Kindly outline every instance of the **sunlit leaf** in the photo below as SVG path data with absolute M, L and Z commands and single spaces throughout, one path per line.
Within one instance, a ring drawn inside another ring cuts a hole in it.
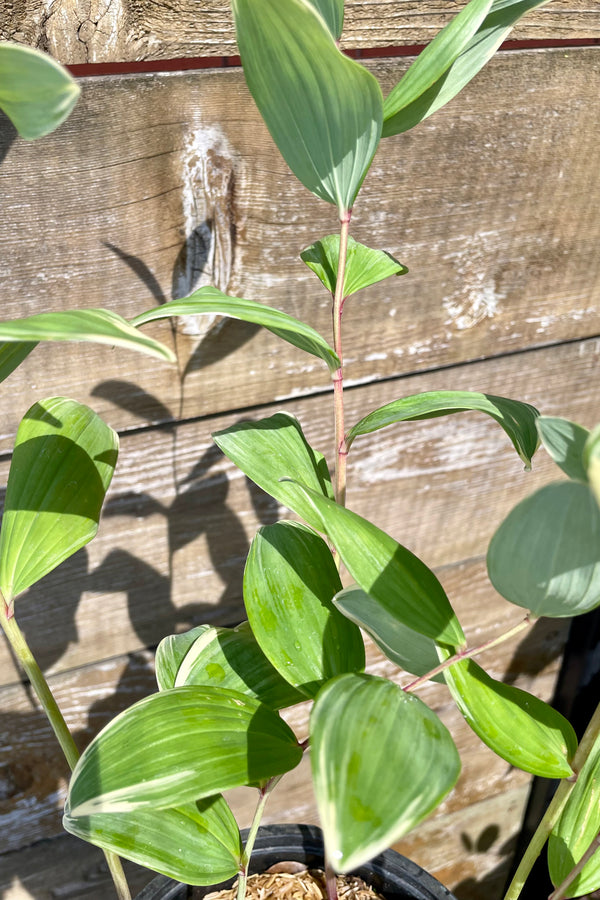
M 589 483 L 598 504 L 600 504 L 600 426 L 596 426 L 589 435 L 584 446 L 583 457 L 584 466 Z
M 10 119 L 21 136 L 27 140 L 32 140 L 52 132 L 69 116 L 80 94 L 80 89 L 74 80 L 62 66 L 48 55 L 29 47 L 10 43 L 0 43 L 0 108 Z
M 70 816 L 68 808 L 63 819 L 64 830 L 97 846 L 165 875 L 191 885 L 212 885 L 236 875 L 239 870 L 243 849 L 237 824 L 225 800 L 219 794 L 183 805 L 178 808 L 156 809 L 137 809 L 124 813 L 98 813 L 88 816 Z
M 313 507 L 312 519 L 321 523 L 313 526 L 328 536 L 352 577 L 361 588 L 383 607 L 399 617 L 405 625 L 443 644 L 455 647 L 464 644 L 464 634 L 446 595 L 434 573 L 417 557 L 387 534 L 362 517 L 303 485 L 295 484 L 297 501 L 292 503 L 292 509 L 301 514 L 305 498 Z M 295 487 L 290 483 L 290 493 Z
M 400 263 L 390 254 L 384 251 L 371 249 L 349 237 L 348 242 L 343 295 L 347 297 L 362 289 L 394 275 L 401 275 L 407 273 L 408 269 Z M 326 288 L 334 295 L 336 287 L 339 256 L 340 234 L 332 234 L 316 242 L 304 250 L 300 255 L 305 264 L 314 272 Z
M 307 696 L 314 697 L 323 683 L 337 674 L 364 669 L 365 662 L 364 645 L 358 628 L 336 610 L 332 603 L 332 597 L 342 586 L 330 549 L 320 536 L 304 526 L 293 522 L 279 522 L 261 529 L 252 542 L 244 574 L 244 601 L 251 626 L 264 652 L 282 676 Z
M 565 617 L 587 612 L 600 604 L 600 510 L 588 486 L 577 482 L 569 481 L 547 485 L 525 499 L 514 508 L 495 533 L 488 549 L 487 562 L 489 577 L 497 591 L 509 601 L 530 611 L 537 616 Z
M 171 301 L 138 316 L 131 321 L 134 325 L 139 326 L 148 322 L 168 317 L 217 313 L 224 316 L 249 322 L 262 326 L 289 343 L 325 361 L 331 371 L 335 371 L 340 365 L 338 357 L 326 341 L 311 327 L 285 313 L 257 302 L 228 296 L 214 288 L 206 286 L 199 289 L 187 298 Z
M 291 170 L 306 187 L 319 197 L 336 205 L 341 216 L 351 208 L 377 147 L 381 132 L 383 100 L 379 84 L 372 74 L 340 51 L 325 21 L 309 0 L 232 0 L 238 43 L 247 84 L 271 136 Z
M 97 530 L 102 504 L 113 474 L 118 452 L 117 434 L 89 408 L 75 401 L 62 398 L 51 398 L 34 404 L 20 423 L 9 473 L 0 540 L 0 590 L 9 605 L 15 596 L 40 579 L 92 539 Z
M 424 675 L 439 665 L 440 659 L 436 650 L 435 641 L 407 627 L 401 620 L 401 611 L 397 613 L 378 603 L 355 584 L 339 592 L 333 599 L 334 605 L 348 618 L 368 633 L 388 659 L 406 671 L 418 676 Z M 444 676 L 440 673 L 431 679 L 444 683 Z M 398 600 L 399 607 L 402 601 Z
M 386 100 L 384 107 L 383 135 L 388 136 L 408 130 L 452 100 L 489 60 L 506 38 L 517 21 L 526 13 L 550 1 L 548 0 L 494 0 L 484 20 L 453 62 L 426 90 L 414 99 L 412 103 L 401 108 L 393 91 Z M 399 99 L 404 102 L 402 95 Z
M 589 434 L 588 430 L 566 419 L 555 417 L 540 416 L 537 421 L 537 426 L 543 446 L 554 461 L 569 478 L 587 483 L 588 478 L 583 458 L 584 447 Z
M 507 685 L 492 678 L 474 660 L 462 660 L 445 669 L 445 679 L 457 705 L 469 725 L 487 746 L 513 766 L 542 777 L 563 778 L 572 775 L 570 763 L 577 747 L 577 740 L 573 728 L 565 718 L 537 697 L 511 685 Z
M 37 342 L 25 342 L 0 342 L 0 381 L 5 380 L 21 363 L 33 350 L 37 346 Z
M 539 413 L 534 407 L 522 402 L 502 397 L 470 391 L 437 391 L 418 394 L 399 399 L 375 410 L 366 416 L 351 428 L 347 436 L 348 447 L 357 436 L 373 432 L 379 429 L 398 422 L 430 418 L 468 411 L 479 411 L 487 414 L 497 421 L 509 437 L 518 454 L 528 467 L 539 443 L 536 424 Z
M 429 114 L 430 94 L 433 89 L 434 97 L 438 94 L 440 85 L 445 79 L 446 74 L 481 26 L 492 5 L 492 0 L 472 0 L 445 26 L 419 55 L 387 97 L 384 104 L 384 137 L 405 131 L 417 124 Z
M 304 699 L 273 667 L 260 648 L 247 621 L 234 628 L 215 627 L 206 625 L 193 629 L 189 634 L 195 637 L 185 650 L 180 639 L 186 635 L 177 635 L 162 641 L 157 649 L 156 660 L 157 679 L 161 690 L 186 685 L 213 686 L 238 691 L 256 699 L 273 709 L 281 709 L 295 704 Z
M 326 463 L 322 455 L 309 446 L 297 419 L 285 413 L 278 413 L 270 417 L 256 422 L 241 422 L 213 435 L 214 442 L 248 477 L 280 503 L 293 509 L 313 527 L 320 528 L 320 516 L 316 515 L 312 504 L 287 482 L 282 482 L 281 478 L 294 478 L 326 496 L 333 497 L 333 491 Z
M 343 29 L 344 11 L 344 0 L 310 0 L 310 2 L 323 17 L 331 33 L 335 40 L 339 40 Z
M 256 783 L 294 768 L 300 761 L 302 752 L 291 729 L 273 710 L 238 692 L 209 687 L 184 686 L 158 693 L 136 703 L 109 723 L 86 748 L 73 772 L 69 792 L 69 806 L 71 818 L 103 812 L 123 812 L 143 807 L 170 808 L 238 786 Z
M 553 829 L 548 842 L 548 861 L 550 877 L 555 886 L 560 885 L 579 861 L 600 831 L 600 738 L 596 738 L 594 745 L 578 776 L 557 823 Z M 600 853 L 596 852 L 573 882 L 564 897 L 571 898 L 586 895 L 600 888 Z
M 107 344 L 141 352 L 163 360 L 174 362 L 176 357 L 168 347 L 136 330 L 132 325 L 116 313 L 101 309 L 85 309 L 36 314 L 25 318 L 0 322 L 0 341 L 16 342 L 61 341 L 86 341 Z
M 311 715 L 311 762 L 315 792 L 327 855 L 336 871 L 349 871 L 362 864 L 396 841 L 422 820 L 440 803 L 456 782 L 460 771 L 460 759 L 449 732 L 433 712 L 416 696 L 403 691 L 393 682 L 367 675 L 347 674 L 333 679 L 319 693 Z

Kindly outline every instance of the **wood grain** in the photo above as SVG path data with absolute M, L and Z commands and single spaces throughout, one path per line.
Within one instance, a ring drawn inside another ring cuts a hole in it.
M 73 64 L 187 57 L 230 56 L 237 52 L 229 2 L 225 0 L 180 0 L 167 4 L 159 4 L 146 0 L 88 0 L 84 4 L 73 0 L 9 0 L 0 11 L 0 39 L 18 41 L 45 49 L 66 64 Z M 455 14 L 456 8 L 445 0 L 347 0 L 343 44 L 349 48 L 363 48 L 425 44 Z M 591 38 L 600 36 L 600 19 L 596 5 L 589 0 L 555 0 L 549 6 L 529 14 L 514 32 L 514 38 L 530 40 Z
M 600 148 L 595 136 L 600 124 L 600 48 L 571 51 L 517 52 L 498 56 L 460 98 L 409 134 L 386 140 L 355 208 L 354 237 L 389 250 L 409 266 L 409 275 L 378 285 L 349 301 L 345 314 L 346 379 L 350 385 L 599 334 L 600 258 L 595 250 L 600 242 Z M 40 143 L 26 144 L 3 130 L 0 272 L 3 286 L 3 316 L 16 316 L 52 308 L 103 306 L 130 316 L 205 283 L 279 307 L 330 334 L 330 308 L 317 280 L 298 259 L 299 250 L 336 227 L 333 208 L 308 194 L 286 170 L 248 98 L 239 70 L 84 80 L 82 101 L 64 129 Z M 187 320 L 175 325 L 179 370 L 132 353 L 89 346 L 41 347 L 10 378 L 11 403 L 4 410 L 0 449 L 7 449 L 19 417 L 38 396 L 68 393 L 90 403 L 119 430 L 272 402 L 327 389 L 325 366 L 265 333 L 239 323 Z M 408 63 L 390 59 L 372 67 L 389 86 Z M 170 344 L 174 339 L 167 324 L 152 329 Z

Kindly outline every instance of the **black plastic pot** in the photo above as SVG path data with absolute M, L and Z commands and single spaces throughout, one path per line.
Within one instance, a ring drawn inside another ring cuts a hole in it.
M 389 900 L 455 900 L 454 896 L 434 878 L 414 863 L 395 851 L 387 850 L 366 864 L 353 872 Z M 269 825 L 259 829 L 250 866 L 250 874 L 264 871 L 276 863 L 285 860 L 303 862 L 310 868 L 323 867 L 323 845 L 321 831 L 318 827 L 310 825 Z M 137 896 L 137 900 L 196 900 L 213 891 L 231 886 L 233 880 L 210 888 L 192 888 L 174 881 L 164 876 L 158 876 Z

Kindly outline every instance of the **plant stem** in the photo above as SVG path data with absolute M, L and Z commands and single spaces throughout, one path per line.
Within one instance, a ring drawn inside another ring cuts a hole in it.
M 566 892 L 572 883 L 595 854 L 600 847 L 600 832 L 593 839 L 590 845 L 578 862 L 563 881 L 549 897 L 548 900 L 564 900 Z
M 60 745 L 70 769 L 73 769 L 79 758 L 79 752 L 62 714 L 45 678 L 34 657 L 14 616 L 8 614 L 8 608 L 3 598 L 0 598 L 0 622 L 16 658 L 23 669 L 36 694 Z M 103 851 L 119 900 L 132 900 L 120 858 L 110 851 Z
M 333 376 L 334 398 L 335 444 L 335 497 L 338 504 L 345 506 L 346 490 L 346 464 L 348 451 L 345 438 L 343 384 L 342 318 L 344 299 L 344 284 L 351 210 L 347 210 L 340 220 L 340 241 L 336 287 L 333 299 L 332 315 L 333 321 L 333 337 L 334 349 L 340 360 L 340 366 Z
M 337 879 L 336 874 L 331 865 L 326 853 L 325 854 L 325 881 L 328 900 L 338 900 L 337 883 Z
M 567 801 L 569 796 L 575 785 L 577 778 L 596 742 L 600 737 L 600 703 L 592 716 L 571 763 L 575 775 L 570 778 L 561 781 L 521 860 L 509 887 L 503 900 L 517 900 L 536 860 L 540 854 Z
M 248 868 L 256 837 L 267 801 L 272 791 L 282 778 L 282 775 L 271 778 L 259 791 L 259 798 L 250 828 L 248 836 L 242 857 L 240 871 L 238 877 L 236 900 L 244 900 L 246 893 L 246 889 L 248 874 Z
M 528 614 L 522 621 L 497 637 L 485 642 L 470 649 L 466 648 L 450 657 L 428 672 L 407 685 L 402 689 L 407 692 L 411 692 L 425 683 L 433 677 L 447 669 L 455 663 L 473 657 L 510 639 L 519 633 L 532 625 L 532 619 Z

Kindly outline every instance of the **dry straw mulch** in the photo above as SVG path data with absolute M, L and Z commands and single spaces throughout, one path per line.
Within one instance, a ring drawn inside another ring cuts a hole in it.
M 324 872 L 320 870 L 282 871 L 272 871 L 281 868 L 280 864 L 264 873 L 250 876 L 247 883 L 246 900 L 270 900 L 275 897 L 279 900 L 327 900 Z M 354 876 L 337 876 L 337 887 L 339 900 L 382 900 L 381 895 L 378 894 L 361 879 Z M 207 894 L 204 900 L 236 900 L 236 884 L 231 889 Z

